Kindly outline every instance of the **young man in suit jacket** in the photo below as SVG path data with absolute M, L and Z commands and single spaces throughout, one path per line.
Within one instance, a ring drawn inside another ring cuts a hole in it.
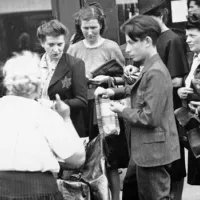
M 116 102 L 111 104 L 111 110 L 117 113 L 129 122 L 130 128 L 129 139 L 131 156 L 130 157 L 136 164 L 136 174 L 138 186 L 139 199 L 144 200 L 151 200 L 170 199 L 170 176 L 168 170 L 171 163 L 180 158 L 179 143 L 178 135 L 173 110 L 173 88 L 170 75 L 166 67 L 157 53 L 156 46 L 156 42 L 161 32 L 160 26 L 152 17 L 139 15 L 141 16 L 135 16 L 124 23 L 121 28 L 126 35 L 127 44 L 126 51 L 133 57 L 134 61 L 142 61 L 144 67 L 136 82 L 131 86 L 127 86 L 123 88 L 109 89 L 98 88 L 95 93 L 97 95 L 107 96 L 109 97 L 114 96 L 115 99 L 119 99 L 131 95 L 131 108 L 128 108 L 121 104 Z

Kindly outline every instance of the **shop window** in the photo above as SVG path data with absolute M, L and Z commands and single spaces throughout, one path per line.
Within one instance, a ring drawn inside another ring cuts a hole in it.
M 13 52 L 15 52 L 19 51 L 23 48 L 31 50 L 35 52 L 41 53 L 44 51 L 43 50 L 40 46 L 38 39 L 37 41 L 36 32 L 37 28 L 41 23 L 43 21 L 47 21 L 53 18 L 52 15 L 52 11 L 41 11 L 37 12 L 17 13 L 1 14 L 0 17 L 0 62 L 3 62 L 11 56 L 12 56 Z

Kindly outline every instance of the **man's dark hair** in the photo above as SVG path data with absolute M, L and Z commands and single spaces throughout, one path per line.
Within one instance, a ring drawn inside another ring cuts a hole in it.
M 157 21 L 150 16 L 140 15 L 136 16 L 135 16 L 125 22 L 121 27 L 121 31 L 123 32 L 131 38 L 131 40 L 135 41 L 139 40 L 137 39 L 143 40 L 148 36 L 152 39 L 152 43 L 155 47 L 156 46 L 157 40 L 161 32 L 161 29 Z
M 200 15 L 196 14 L 191 14 L 193 15 L 189 15 L 187 18 L 187 21 L 185 27 L 185 29 L 198 29 L 200 32 Z
M 46 36 L 59 37 L 57 36 L 64 35 L 67 40 L 69 36 L 69 32 L 65 25 L 58 21 L 59 20 L 53 19 L 55 20 L 52 20 L 48 22 L 43 22 L 43 24 L 37 28 L 37 36 L 40 41 L 40 42 L 44 42 L 46 38 Z
M 199 8 L 200 6 L 200 0 L 187 0 L 187 5 L 189 9 L 190 3 L 191 2 L 193 1 Z
M 169 15 L 169 11 L 167 7 L 165 0 L 162 4 L 153 9 L 148 11 L 149 12 L 147 12 L 143 14 L 157 17 L 162 17 L 160 16 L 164 17 L 162 19 L 165 24 L 167 24 Z

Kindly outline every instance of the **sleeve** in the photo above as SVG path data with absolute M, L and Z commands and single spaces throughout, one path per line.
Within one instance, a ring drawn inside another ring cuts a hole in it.
M 131 124 L 135 126 L 152 128 L 158 126 L 160 123 L 160 116 L 162 116 L 164 111 L 167 99 L 167 87 L 168 87 L 165 75 L 161 72 L 157 70 L 153 70 L 146 75 L 147 77 L 145 87 L 146 89 L 143 97 L 140 101 L 141 106 L 137 108 L 125 108 L 122 113 L 122 116 Z
M 85 66 L 84 62 L 80 59 L 76 59 L 78 60 L 72 67 L 73 72 L 72 73 L 72 89 L 75 97 L 72 99 L 66 99 L 65 102 L 66 103 L 71 107 L 69 108 L 78 109 L 83 108 L 87 106 L 87 83 L 85 75 Z
M 112 99 L 117 100 L 125 98 L 128 96 L 130 96 L 132 87 L 129 85 L 124 86 L 126 87 L 112 88 L 113 92 L 114 90 L 114 95 Z
M 70 157 L 74 154 L 81 148 L 83 144 L 81 139 L 79 137 L 70 119 L 67 121 L 63 121 L 62 117 L 61 117 L 55 112 L 51 110 L 51 112 L 48 112 L 48 116 L 46 126 L 45 137 L 51 149 L 58 159 L 64 160 Z
M 119 46 L 117 43 L 113 42 L 111 55 L 111 59 L 115 58 L 123 67 L 125 64 L 125 59 Z
M 177 77 L 183 77 L 189 72 L 189 68 L 186 55 L 186 46 L 184 43 L 184 42 L 181 37 L 177 36 L 176 38 L 168 42 L 168 57 L 166 61 L 167 64 L 166 64 L 172 78 Z
M 72 44 L 70 44 L 67 50 L 67 53 L 71 55 L 71 56 L 75 56 L 74 45 Z

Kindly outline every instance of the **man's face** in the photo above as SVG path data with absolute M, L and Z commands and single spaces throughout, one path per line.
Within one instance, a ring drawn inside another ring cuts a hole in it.
M 84 36 L 87 41 L 92 44 L 96 43 L 99 36 L 100 36 L 100 32 L 101 26 L 98 21 L 97 19 L 92 19 L 88 21 L 84 20 L 81 21 L 81 29 Z
M 197 5 L 196 5 L 195 1 L 191 1 L 189 5 L 188 12 L 189 15 L 196 13 L 196 14 L 200 14 L 200 7 Z
M 186 38 L 187 38 L 186 42 L 187 42 L 189 47 L 191 51 L 196 52 L 200 52 L 200 30 L 196 29 L 187 29 L 186 32 Z
M 139 38 L 137 41 L 133 41 L 127 34 L 126 36 L 126 40 L 127 44 L 126 48 L 126 52 L 128 52 L 128 54 L 132 57 L 135 62 L 136 60 L 136 62 L 145 60 L 146 54 L 146 49 L 145 42 L 143 39 L 142 42 Z
M 48 55 L 51 59 L 55 59 L 60 58 L 60 57 L 62 54 L 64 50 L 65 44 L 65 36 L 63 35 L 59 35 L 61 36 L 54 37 L 50 36 L 46 36 L 46 39 L 43 43 L 42 41 L 42 46 L 45 50 Z

